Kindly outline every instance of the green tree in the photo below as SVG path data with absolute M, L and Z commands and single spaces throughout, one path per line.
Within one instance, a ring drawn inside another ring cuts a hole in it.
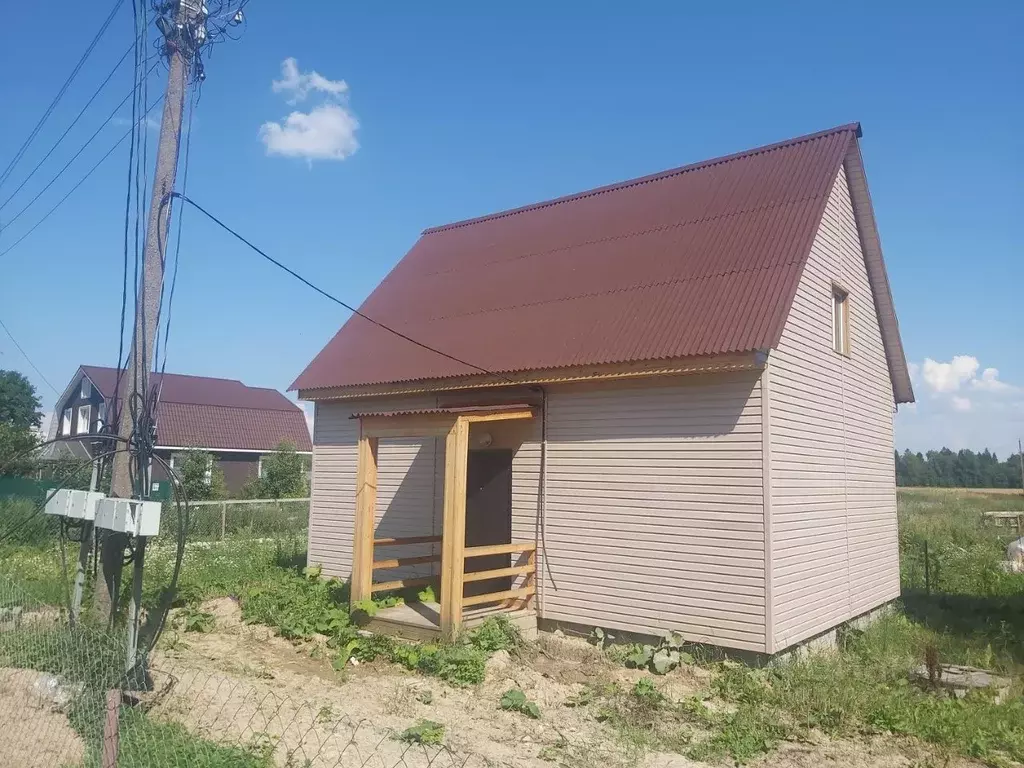
M 16 427 L 6 423 L 0 422 L 0 475 L 24 476 L 29 474 L 36 469 L 37 462 L 33 452 L 37 444 L 37 438 L 31 429 Z
M 175 472 L 179 477 L 189 500 L 193 501 L 222 499 L 227 497 L 226 488 L 222 469 L 218 466 L 212 454 L 199 450 L 190 450 L 182 454 L 175 455 Z
M 309 491 L 308 480 L 308 457 L 297 453 L 295 445 L 289 442 L 281 442 L 273 453 L 264 455 L 262 459 L 262 477 L 253 478 L 246 484 L 245 495 L 251 498 L 295 498 L 307 496 Z
M 39 427 L 42 421 L 41 402 L 33 385 L 23 374 L 12 370 L 0 370 L 0 423 L 26 430 Z

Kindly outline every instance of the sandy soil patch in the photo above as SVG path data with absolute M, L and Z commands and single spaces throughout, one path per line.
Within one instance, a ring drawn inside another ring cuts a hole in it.
M 267 627 L 243 625 L 237 603 L 227 598 L 205 603 L 202 608 L 216 616 L 216 628 L 208 634 L 188 633 L 153 656 L 153 674 L 157 690 L 144 702 L 153 716 L 180 721 L 199 735 L 227 745 L 270 744 L 277 765 L 343 766 L 474 767 L 533 768 L 570 765 L 574 768 L 698 768 L 704 765 L 673 754 L 641 753 L 616 738 L 614 732 L 595 718 L 593 707 L 566 707 L 565 702 L 590 685 L 616 683 L 627 689 L 645 673 L 618 667 L 582 639 L 547 635 L 518 658 L 499 652 L 488 663 L 486 682 L 474 689 L 457 689 L 386 663 L 365 664 L 334 671 L 316 643 L 297 645 L 276 636 Z M 786 745 L 755 764 L 763 768 L 863 768 L 902 768 L 917 765 L 968 766 L 971 762 L 924 762 L 929 753 L 884 740 Z M 660 691 L 676 700 L 707 689 L 711 673 L 700 668 L 683 668 L 657 680 Z M 406 745 L 394 736 L 423 718 L 445 725 L 444 749 Z M 500 709 L 497 702 L 509 688 L 520 688 L 543 712 L 540 721 Z
M 71 727 L 63 710 L 67 704 L 67 697 L 58 689 L 55 693 L 50 685 L 50 677 L 31 670 L 4 668 L 0 670 L 0 733 L 2 737 L 2 760 L 5 768 L 52 768 L 56 766 L 80 764 L 85 754 L 85 747 L 80 737 Z

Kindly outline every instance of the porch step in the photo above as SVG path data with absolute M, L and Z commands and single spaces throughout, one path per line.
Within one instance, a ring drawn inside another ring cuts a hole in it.
M 431 642 L 440 638 L 440 606 L 435 602 L 427 603 L 409 603 L 382 609 L 369 621 L 365 628 L 371 632 L 421 642 Z M 470 630 L 478 626 L 490 616 L 500 614 L 506 616 L 510 622 L 517 626 L 525 639 L 531 641 L 537 638 L 537 620 L 536 611 L 530 608 L 507 611 L 498 606 L 475 606 L 465 609 L 463 616 L 463 625 L 465 630 Z

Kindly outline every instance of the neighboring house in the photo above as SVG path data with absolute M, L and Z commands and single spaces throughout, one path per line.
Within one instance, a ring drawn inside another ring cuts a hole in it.
M 326 574 L 353 579 L 353 596 L 368 594 L 395 562 L 372 565 L 388 538 L 418 537 L 422 562 L 398 572 L 415 584 L 441 567 L 441 628 L 457 628 L 461 609 L 475 606 L 477 560 L 485 560 L 492 588 L 549 623 L 655 633 L 678 629 L 691 641 L 767 653 L 779 652 L 893 600 L 900 593 L 893 446 L 893 410 L 914 398 L 859 148 L 860 125 L 848 126 L 489 216 L 429 229 L 361 306 L 361 313 L 452 357 L 428 350 L 354 315 L 294 382 L 301 398 L 316 402 L 309 560 Z M 463 547 L 510 543 L 506 550 L 536 550 L 536 570 L 518 569 L 507 554 L 469 559 Z
M 209 452 L 222 470 L 229 491 L 237 492 L 249 478 L 259 474 L 262 455 L 272 452 L 283 441 L 292 442 L 300 453 L 311 453 L 311 442 L 303 411 L 279 392 L 272 389 L 249 387 L 236 380 L 169 374 L 151 374 L 152 386 L 160 392 L 156 412 L 156 453 L 172 466 L 184 450 L 197 449 Z M 123 394 L 127 387 L 126 374 L 119 377 L 117 368 L 81 366 L 58 401 L 51 426 L 51 436 L 81 436 L 85 446 L 108 424 L 108 416 L 113 413 L 118 387 Z M 168 475 L 157 463 L 150 468 L 153 491 L 159 493 Z

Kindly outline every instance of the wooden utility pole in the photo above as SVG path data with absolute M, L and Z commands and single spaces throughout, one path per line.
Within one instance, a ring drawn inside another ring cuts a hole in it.
M 185 98 L 194 52 L 190 32 L 199 15 L 199 3 L 184 0 L 179 3 L 173 37 L 166 38 L 169 69 L 144 250 L 144 262 L 139 288 L 133 335 L 122 392 L 114 394 L 120 399 L 118 433 L 122 439 L 131 439 L 135 426 L 135 418 L 144 410 L 149 394 L 143 384 L 152 368 L 161 300 L 165 254 L 171 211 L 169 193 L 173 191 L 176 175 Z M 126 534 L 106 532 L 101 543 L 101 572 L 98 576 L 95 593 L 97 614 L 115 617 L 128 538 Z M 140 498 L 148 496 L 148 456 L 141 463 L 134 451 L 138 444 L 120 442 L 115 448 L 122 449 L 130 445 L 132 453 L 119 450 L 113 458 L 111 496 L 124 498 Z M 144 540 L 135 553 L 139 561 L 144 555 Z

